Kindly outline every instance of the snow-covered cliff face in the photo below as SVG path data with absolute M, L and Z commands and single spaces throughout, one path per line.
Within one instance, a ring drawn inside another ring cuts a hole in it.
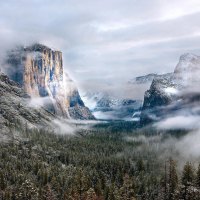
M 141 120 L 143 124 L 157 120 L 160 120 L 168 114 L 181 109 L 188 107 L 192 104 L 194 105 L 195 100 L 195 105 L 199 104 L 199 100 L 195 97 L 199 96 L 200 82 L 200 76 L 199 78 L 200 70 L 200 57 L 192 54 L 185 54 L 181 56 L 179 61 L 175 69 L 174 73 L 170 74 L 167 76 L 154 78 L 149 90 L 145 92 L 144 99 L 143 107 L 142 109 Z
M 86 108 L 84 104 L 79 95 L 78 91 L 73 82 L 68 75 L 64 73 L 62 56 L 62 52 L 53 50 L 43 45 L 39 44 L 35 44 L 28 47 L 20 47 L 13 50 L 9 52 L 7 62 L 8 66 L 8 74 L 11 79 L 19 83 L 32 98 L 40 98 L 41 101 L 48 96 L 49 100 L 44 106 L 51 112 L 57 115 L 67 118 L 90 119 L 94 118 L 87 107 Z

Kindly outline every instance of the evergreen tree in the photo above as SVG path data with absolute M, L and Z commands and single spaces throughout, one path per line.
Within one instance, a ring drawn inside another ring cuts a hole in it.
M 178 177 L 176 169 L 176 164 L 174 160 L 170 159 L 169 162 L 169 185 L 168 183 L 169 187 L 169 192 L 168 199 L 171 200 L 175 198 L 177 192 L 178 182 Z
M 87 195 L 86 200 L 96 200 L 97 198 L 96 194 L 93 188 L 91 188 L 87 191 Z
M 50 185 L 46 185 L 44 188 L 43 195 L 43 199 L 48 200 L 56 200 L 56 198 L 54 192 L 52 190 Z
M 199 163 L 197 171 L 196 180 L 196 185 L 199 189 L 200 187 L 200 163 Z
M 76 197 L 77 195 L 79 200 L 83 200 L 86 192 L 88 188 L 88 185 L 87 178 L 83 170 L 81 169 L 79 169 L 76 175 L 75 179 L 76 195 Z
M 133 180 L 128 176 L 128 175 L 127 173 L 124 177 L 123 181 L 123 185 L 120 189 L 120 194 L 121 200 L 131 200 L 135 199 L 134 184 Z
M 137 162 L 136 167 L 139 172 L 141 172 L 145 170 L 145 168 L 144 161 L 141 159 Z
M 21 186 L 19 189 L 19 190 L 16 195 L 17 199 L 22 200 L 26 199 L 33 200 L 37 200 L 38 198 L 38 194 L 39 196 L 38 190 L 33 183 L 29 180 L 25 180 L 25 181 Z
M 3 172 L 0 172 L 0 188 L 1 190 L 5 190 L 6 186 L 5 178 L 4 177 Z
M 195 193 L 194 192 L 195 188 L 193 187 L 195 178 L 194 173 L 194 171 L 193 167 L 190 162 L 187 162 L 184 167 L 183 170 L 181 179 L 182 183 L 180 194 L 180 198 L 184 199 L 185 200 L 191 200 L 189 199 L 193 200 L 195 199 L 194 197 Z

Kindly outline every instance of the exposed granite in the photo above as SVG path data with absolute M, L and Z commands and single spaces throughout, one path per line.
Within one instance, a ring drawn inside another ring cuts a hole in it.
M 169 74 L 169 76 L 161 77 L 157 77 L 153 80 L 149 90 L 145 92 L 144 101 L 141 116 L 141 124 L 145 124 L 161 120 L 167 116 L 174 115 L 178 112 L 183 114 L 187 110 L 188 113 L 193 112 L 193 114 L 199 114 L 195 111 L 199 110 L 195 108 L 200 106 L 199 96 L 200 96 L 199 88 L 200 80 L 199 76 L 200 70 L 200 56 L 193 55 L 188 53 L 181 56 L 173 74 Z
M 19 47 L 9 52 L 7 62 L 9 65 L 8 76 L 13 80 L 20 84 L 24 89 L 32 98 L 45 97 L 49 97 L 52 101 L 48 103 L 49 104 L 44 106 L 52 113 L 65 118 L 76 118 L 76 114 L 70 115 L 69 109 L 72 110 L 77 111 L 78 118 L 85 119 L 94 119 L 94 118 L 90 111 L 85 106 L 79 95 L 78 91 L 73 82 L 68 75 L 64 73 L 62 56 L 62 52 L 53 50 L 43 45 L 39 44 L 35 44 L 28 47 Z M 71 108 L 76 107 L 73 109 Z M 80 110 L 76 109 L 79 108 Z

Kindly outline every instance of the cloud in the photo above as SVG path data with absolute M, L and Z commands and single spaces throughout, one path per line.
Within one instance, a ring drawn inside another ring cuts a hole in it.
M 140 135 L 138 136 L 133 137 L 129 136 L 128 136 L 124 138 L 126 141 L 139 143 L 143 143 L 147 145 L 150 145 L 156 143 L 161 143 L 162 135 L 153 136 L 147 137 L 144 135 Z
M 182 95 L 182 100 L 180 100 L 183 105 L 176 110 L 176 106 L 175 109 L 172 113 L 166 113 L 165 118 L 158 122 L 153 125 L 160 131 L 165 130 L 184 130 L 184 133 L 188 133 L 183 135 L 177 139 L 173 138 L 173 134 L 171 140 L 164 143 L 173 145 L 174 155 L 179 162 L 179 164 L 184 165 L 184 162 L 189 161 L 196 162 L 200 157 L 200 150 L 199 152 L 200 144 L 200 117 L 199 112 L 200 114 L 199 93 L 199 82 L 194 81 L 194 84 L 192 84 L 193 82 L 189 81 L 189 85 L 179 93 Z M 195 81 L 199 73 L 192 74 Z M 169 105 L 172 106 L 174 105 Z
M 45 105 L 51 104 L 50 105 L 54 103 L 55 100 L 53 98 L 46 96 L 48 97 L 31 97 L 29 101 L 28 102 L 28 106 L 36 108 L 45 107 Z
M 72 135 L 76 134 L 80 131 L 84 133 L 82 130 L 88 130 L 92 129 L 93 126 L 99 123 L 107 123 L 105 122 L 90 120 L 82 120 L 64 119 L 58 118 L 50 122 L 53 124 L 49 125 L 54 128 L 54 132 L 57 134 Z
M 65 123 L 67 122 L 63 119 L 56 119 L 52 121 L 53 126 L 54 128 L 54 132 L 57 134 L 66 134 L 71 135 L 75 134 L 75 133 L 78 129 L 71 124 L 69 123 Z
M 139 84 L 128 84 L 127 81 L 123 82 L 124 81 L 118 82 L 119 81 L 114 81 L 111 83 L 109 83 L 105 81 L 103 83 L 99 80 L 95 80 L 94 78 L 94 82 L 92 85 L 90 81 L 86 82 L 82 81 L 81 84 L 81 86 L 79 87 L 81 95 L 86 101 L 90 100 L 86 98 L 84 98 L 85 94 L 85 92 L 94 93 L 100 93 L 107 94 L 112 97 L 114 98 L 123 99 L 128 99 L 143 100 L 145 91 L 149 89 L 151 83 Z M 94 102 L 89 101 L 89 105 L 95 106 Z
M 157 0 L 148 1 L 144 0 L 139 1 L 133 0 L 105 0 L 99 1 L 87 0 L 83 1 L 73 0 L 62 0 L 54 1 L 46 0 L 42 1 L 36 0 L 27 1 L 23 0 L 18 1 L 8 0 L 0 2 L 0 11 L 1 15 L 0 22 L 0 39 L 1 43 L 0 52 L 1 55 L 7 49 L 18 43 L 28 44 L 37 41 L 41 42 L 54 48 L 62 50 L 64 57 L 64 64 L 72 77 L 81 83 L 90 81 L 94 83 L 95 79 L 99 79 L 103 82 L 108 79 L 111 82 L 118 80 L 127 80 L 136 76 L 152 72 L 171 72 L 176 63 L 178 56 L 186 51 L 190 51 L 200 53 L 199 26 L 200 6 L 200 2 L 197 0 L 186 1 L 186 0 L 163 1 Z
M 200 157 L 200 150 L 199 152 L 200 146 L 200 129 L 189 133 L 179 141 L 178 141 L 176 145 L 176 149 L 182 154 L 184 155 L 185 159 L 195 159 Z
M 158 129 L 179 130 L 181 129 L 192 130 L 200 128 L 199 124 L 200 118 L 200 116 L 193 116 L 191 115 L 187 116 L 183 116 L 179 115 L 181 116 L 176 116 L 170 117 L 165 119 L 160 122 L 156 123 L 155 125 Z
M 121 119 L 117 116 L 115 111 L 109 111 L 105 112 L 99 111 L 95 111 L 94 113 L 93 111 L 93 116 L 94 114 L 95 118 L 102 120 L 118 120 Z

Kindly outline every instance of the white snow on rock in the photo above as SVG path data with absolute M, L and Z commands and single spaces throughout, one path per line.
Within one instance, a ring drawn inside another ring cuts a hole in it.
M 164 92 L 170 95 L 173 95 L 178 94 L 178 90 L 176 88 L 170 87 L 168 87 L 164 89 Z

